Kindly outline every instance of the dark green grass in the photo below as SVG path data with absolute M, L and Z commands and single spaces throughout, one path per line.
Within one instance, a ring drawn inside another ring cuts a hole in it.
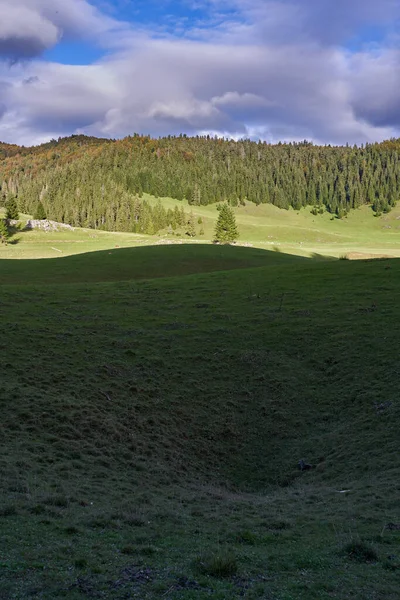
M 399 554 L 400 530 L 385 525 L 400 523 L 399 494 L 398 305 L 400 289 L 400 261 L 349 262 L 284 261 L 274 266 L 136 282 L 54 285 L 7 285 L 1 289 L 0 470 L 0 598 L 147 598 L 196 599 L 261 598 L 278 600 L 397 599 L 400 581 Z M 377 560 L 357 561 L 347 549 L 373 548 Z M 296 467 L 301 457 L 316 467 L 302 474 Z
M 23 260 L 7 259 L 0 260 L 0 284 L 19 284 L 80 283 L 111 282 L 138 279 L 155 278 L 253 267 L 285 264 L 289 262 L 302 262 L 305 258 L 252 248 L 225 245 L 219 246 L 195 244 L 180 245 L 167 245 L 116 249 L 51 259 L 27 259 Z

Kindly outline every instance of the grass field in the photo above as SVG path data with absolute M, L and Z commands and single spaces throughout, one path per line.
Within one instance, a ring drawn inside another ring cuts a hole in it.
M 274 600 L 397 600 L 400 587 L 400 564 L 398 344 L 398 299 L 400 291 L 400 261 L 319 261 L 253 248 L 182 245 L 115 249 L 114 234 L 104 234 L 93 240 L 113 248 L 79 255 L 48 260 L 0 260 L 1 309 L 0 445 L 0 598 L 9 600 L 42 599 L 124 598 L 185 600 L 255 598 Z M 296 465 L 303 458 L 315 467 L 302 473 Z M 5 251 L 22 250 L 25 240 Z
M 399 331 L 397 299 L 400 293 L 400 261 L 394 258 L 370 261 L 328 260 L 334 257 L 399 256 L 400 209 L 378 219 L 365 207 L 342 220 L 251 204 L 236 210 L 242 246 L 211 246 L 216 207 L 192 207 L 197 219 L 201 217 L 205 234 L 189 241 L 181 230 L 176 236 L 146 236 L 79 229 L 49 233 L 16 229 L 9 245 L 0 247 L 0 366 L 0 600 L 113 598 L 188 600 L 216 599 L 315 600 L 398 600 L 400 585 Z M 297 467 L 302 458 L 314 467 L 303 472 Z M 168 208 L 177 201 L 164 199 Z

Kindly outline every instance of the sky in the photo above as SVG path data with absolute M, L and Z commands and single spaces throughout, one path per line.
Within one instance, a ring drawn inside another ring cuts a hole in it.
M 184 133 L 191 135 L 211 134 L 235 139 L 246 138 L 271 142 L 308 140 L 323 144 L 361 144 L 400 136 L 400 0 L 0 0 L 0 141 L 29 145 L 76 133 L 115 138 L 137 133 L 159 136 Z

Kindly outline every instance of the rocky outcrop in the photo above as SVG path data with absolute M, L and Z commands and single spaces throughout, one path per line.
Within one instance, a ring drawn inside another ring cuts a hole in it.
M 58 231 L 64 229 L 73 231 L 75 229 L 70 225 L 66 224 L 52 221 L 45 219 L 47 220 L 28 220 L 26 224 L 25 229 L 31 230 L 34 229 L 39 229 L 50 232 L 51 231 Z

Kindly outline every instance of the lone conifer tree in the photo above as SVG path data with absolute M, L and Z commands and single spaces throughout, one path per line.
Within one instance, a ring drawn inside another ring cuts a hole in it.
M 215 231 L 215 236 L 214 241 L 220 243 L 231 243 L 237 240 L 239 234 L 234 213 L 232 209 L 226 204 L 222 204 L 219 210 L 219 216 L 216 224 Z
M 17 220 L 19 219 L 19 215 L 17 203 L 16 199 L 14 196 L 10 196 L 6 203 L 6 219 L 9 220 Z
M 7 242 L 9 237 L 9 233 L 7 225 L 5 220 L 4 219 L 0 219 L 0 243 L 3 244 L 7 244 Z
M 44 207 L 41 201 L 39 201 L 39 203 L 36 209 L 34 217 L 37 220 L 45 220 L 47 217 Z

